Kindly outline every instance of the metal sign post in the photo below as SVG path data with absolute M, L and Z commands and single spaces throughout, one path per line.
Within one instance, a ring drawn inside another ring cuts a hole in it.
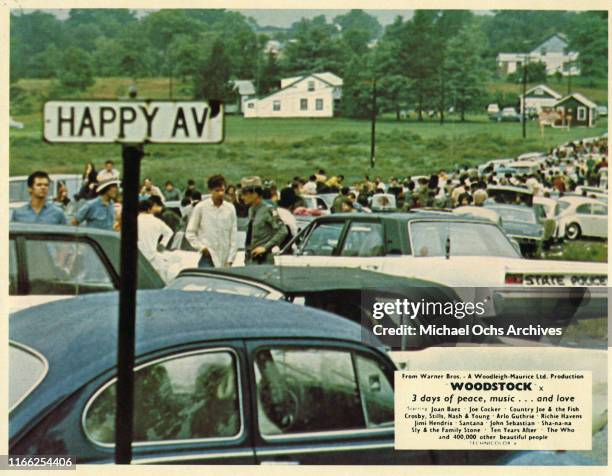
M 134 388 L 135 326 L 136 306 L 137 274 L 138 209 L 141 159 L 143 155 L 143 145 L 124 145 L 122 150 L 123 166 L 123 200 L 121 216 L 121 235 L 119 313 L 117 363 L 118 363 L 116 398 L 115 427 L 115 464 L 130 464 L 132 456 L 132 451 Z
M 144 154 L 143 143 L 187 143 L 206 144 L 222 142 L 224 137 L 224 114 L 222 102 L 217 101 L 50 101 L 45 104 L 44 111 L 43 138 L 47 143 L 122 143 L 123 173 L 123 202 L 121 218 L 120 282 L 117 351 L 117 374 L 115 428 L 115 464 L 130 464 L 132 457 L 133 415 L 134 401 L 134 380 L 137 274 L 138 252 L 138 212 L 141 160 Z M 135 91 L 129 95 L 135 99 Z

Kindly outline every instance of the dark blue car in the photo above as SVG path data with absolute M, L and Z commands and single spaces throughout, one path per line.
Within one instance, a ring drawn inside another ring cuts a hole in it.
M 286 303 L 206 292 L 198 293 L 164 290 L 139 292 L 136 329 L 136 357 L 133 450 L 135 463 L 250 464 L 274 462 L 312 464 L 384 464 L 489 463 L 499 455 L 495 452 L 464 452 L 394 451 L 394 417 L 393 364 L 371 335 L 355 323 L 325 312 Z M 12 314 L 10 321 L 10 454 L 15 455 L 75 455 L 78 463 L 112 463 L 114 454 L 114 433 L 117 320 L 117 295 L 108 293 L 89 295 L 51 303 Z

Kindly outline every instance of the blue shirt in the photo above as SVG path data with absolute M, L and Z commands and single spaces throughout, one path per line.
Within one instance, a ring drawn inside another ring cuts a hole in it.
M 111 200 L 108 205 L 105 205 L 100 196 L 97 198 L 89 201 L 78 210 L 75 216 L 76 219 L 79 224 L 86 221 L 86 226 L 89 227 L 109 230 L 113 230 L 113 226 L 115 218 L 114 202 Z
M 52 203 L 46 202 L 38 213 L 33 209 L 30 203 L 27 204 L 14 210 L 11 220 L 12 222 L 31 223 L 41 224 L 62 225 L 67 223 L 66 217 L 63 211 Z

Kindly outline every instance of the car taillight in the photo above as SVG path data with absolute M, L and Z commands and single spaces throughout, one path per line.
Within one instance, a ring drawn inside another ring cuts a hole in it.
M 505 279 L 505 283 L 508 284 L 522 284 L 523 282 L 523 276 L 520 274 L 506 274 Z

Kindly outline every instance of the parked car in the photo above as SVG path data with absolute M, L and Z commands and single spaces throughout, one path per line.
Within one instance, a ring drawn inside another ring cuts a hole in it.
M 490 117 L 492 116 L 496 116 L 499 112 L 500 110 L 498 104 L 494 103 L 487 105 L 487 113 Z
M 515 108 L 511 107 L 505 107 L 492 118 L 498 122 L 521 122 L 521 116 L 516 112 Z
M 607 204 L 608 196 L 607 189 L 602 187 L 584 186 L 577 186 L 575 189 L 575 193 L 584 196 L 591 198 L 603 199 Z
M 321 196 L 305 195 L 301 197 L 305 202 L 306 204 L 305 208 L 310 209 L 320 210 L 324 214 L 328 214 L 331 212 L 330 209 L 331 208 Z
M 324 310 L 342 316 L 370 329 L 379 324 L 393 324 L 382 320 L 377 320 L 372 316 L 373 302 L 407 299 L 417 302 L 423 299 L 429 302 L 452 302 L 460 300 L 457 294 L 451 289 L 432 282 L 406 278 L 354 268 L 310 267 L 286 267 L 267 265 L 231 268 L 186 269 L 182 271 L 173 282 L 168 285 L 169 289 L 194 292 L 206 292 L 210 291 L 273 300 L 281 300 Z M 421 335 L 403 339 L 399 338 L 384 339 L 385 344 L 394 348 L 420 348 L 431 344 L 432 340 Z M 445 318 L 437 315 L 430 316 L 432 321 Z
M 559 201 L 561 211 L 558 216 L 558 236 L 561 238 L 566 238 L 570 240 L 575 240 L 581 237 L 608 238 L 608 206 L 596 199 L 576 196 L 563 196 Z
M 171 255 L 175 264 L 172 268 L 171 277 L 169 281 L 178 275 L 179 272 L 184 269 L 197 267 L 201 256 L 200 252 L 194 249 L 185 237 L 185 231 L 177 231 L 173 236 L 168 245 L 168 251 Z M 245 266 L 245 252 L 246 232 L 239 229 L 236 236 L 237 248 L 237 253 L 232 266 Z
M 9 308 L 11 312 L 46 302 L 84 294 L 119 290 L 120 283 L 120 237 L 119 233 L 84 227 L 11 223 L 9 227 Z M 145 257 L 139 253 L 138 266 L 138 288 L 143 289 L 156 289 L 163 288 L 165 284 L 159 275 Z
M 494 159 L 487 162 L 478 166 L 478 175 L 482 175 L 486 173 L 495 172 L 501 167 L 508 166 L 513 162 L 513 158 L 503 158 L 499 159 Z
M 336 214 L 317 218 L 292 241 L 275 259 L 276 264 L 286 266 L 356 267 L 394 275 L 431 281 L 454 289 L 463 300 L 474 299 L 473 293 L 480 288 L 495 305 L 493 315 L 503 315 L 504 310 L 521 310 L 524 316 L 536 316 L 536 302 L 548 299 L 551 306 L 563 303 L 580 303 L 580 296 L 587 292 L 585 286 L 589 289 L 591 303 L 596 307 L 606 301 L 607 263 L 523 259 L 517 247 L 498 225 L 488 220 L 446 213 L 419 212 L 409 213 Z
M 536 213 L 535 208 L 520 205 L 486 204 L 486 209 L 491 210 L 498 214 L 501 218 L 501 225 L 506 234 L 518 242 L 523 255 L 527 257 L 538 256 L 541 252 L 545 238 L 544 227 Z
M 501 453 L 489 451 L 394 451 L 394 365 L 369 331 L 343 318 L 325 312 L 284 303 L 207 292 L 199 293 L 164 290 L 139 292 L 137 314 L 133 450 L 133 463 L 234 464 L 288 463 L 303 464 L 468 464 L 496 462 Z M 88 295 L 19 312 L 11 317 L 9 361 L 9 455 L 75 455 L 78 463 L 112 463 L 114 455 L 114 427 L 116 382 L 117 294 Z

